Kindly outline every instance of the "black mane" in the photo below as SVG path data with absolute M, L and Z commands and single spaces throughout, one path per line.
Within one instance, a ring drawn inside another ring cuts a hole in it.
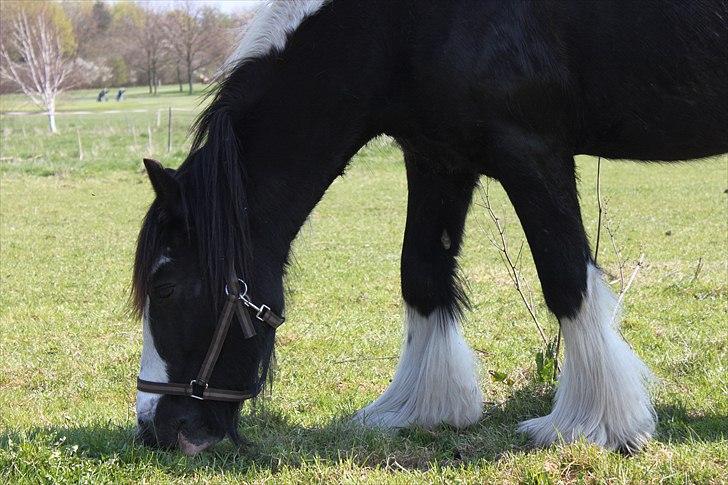
M 209 106 L 199 115 L 193 126 L 193 143 L 188 157 L 175 173 L 175 177 L 181 184 L 184 204 L 181 218 L 197 247 L 200 270 L 212 296 L 214 307 L 218 307 L 225 285 L 233 275 L 247 281 L 251 255 L 245 184 L 246 180 L 238 138 L 234 129 L 232 117 L 233 106 L 241 104 L 233 81 L 237 68 L 222 80 L 211 93 L 213 99 Z M 162 251 L 159 235 L 166 220 L 164 212 L 155 200 L 144 219 L 138 240 L 133 275 L 131 302 L 133 310 L 140 317 L 144 308 L 152 268 Z

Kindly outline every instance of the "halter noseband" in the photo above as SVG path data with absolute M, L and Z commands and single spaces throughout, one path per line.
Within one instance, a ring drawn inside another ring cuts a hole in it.
M 137 378 L 137 390 L 144 392 L 156 394 L 188 396 L 200 400 L 207 400 L 233 402 L 240 402 L 255 397 L 259 391 L 259 386 L 251 390 L 241 391 L 208 387 L 209 379 L 220 354 L 232 320 L 236 314 L 246 339 L 256 336 L 256 332 L 248 308 L 256 312 L 255 317 L 262 322 L 276 329 L 284 322 L 284 318 L 277 315 L 265 303 L 259 306 L 253 303 L 247 294 L 248 286 L 241 278 L 231 278 L 230 284 L 225 286 L 226 301 L 219 319 L 209 348 L 196 378 L 192 380 L 189 384 L 152 382 Z

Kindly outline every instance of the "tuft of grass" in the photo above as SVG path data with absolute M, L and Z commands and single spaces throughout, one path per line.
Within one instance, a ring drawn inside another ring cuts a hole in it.
M 135 150 L 127 119 L 139 126 L 137 145 L 151 113 L 60 119 L 61 136 L 46 135 L 44 118 L 2 117 L 2 161 L 0 176 L 0 477 L 6 483 L 69 482 L 357 482 L 390 483 L 430 482 L 505 483 L 614 482 L 721 483 L 728 474 L 728 379 L 725 367 L 728 337 L 728 282 L 726 278 L 726 196 L 727 157 L 667 166 L 604 161 L 601 182 L 622 256 L 631 264 L 644 252 L 647 261 L 627 295 L 623 333 L 661 380 L 654 394 L 660 420 L 655 438 L 642 453 L 630 458 L 582 443 L 532 450 L 514 428 L 520 420 L 549 412 L 554 387 L 539 381 L 534 354 L 542 344 L 485 232 L 488 216 L 476 207 L 471 210 L 461 264 L 474 304 L 465 321 L 465 335 L 479 355 L 486 408 L 482 421 L 469 429 L 411 429 L 393 434 L 349 428 L 346 418 L 384 391 L 394 370 L 402 336 L 399 285 L 399 257 L 406 210 L 406 181 L 399 151 L 388 139 L 375 140 L 355 157 L 346 176 L 335 181 L 295 242 L 295 264 L 288 278 L 288 320 L 278 333 L 279 375 L 266 410 L 244 416 L 240 431 L 253 445 L 238 451 L 228 442 L 199 457 L 187 458 L 175 452 L 152 451 L 134 444 L 134 380 L 139 364 L 142 327 L 125 312 L 135 238 L 152 192 L 138 165 L 143 152 Z M 595 160 L 578 157 L 583 215 L 589 234 L 596 234 Z M 490 196 L 515 246 L 524 236 L 502 190 L 492 183 Z M 600 252 L 600 262 L 609 273 L 618 274 L 619 260 L 606 244 Z M 75 130 L 77 125 L 83 140 L 96 138 L 81 162 L 74 158 Z M 538 290 L 535 272 L 524 247 L 523 276 Z M 185 154 L 182 145 L 171 154 L 157 153 L 164 162 L 175 166 Z M 174 130 L 181 138 L 193 113 Z M 547 314 L 542 302 L 536 298 L 540 315 Z

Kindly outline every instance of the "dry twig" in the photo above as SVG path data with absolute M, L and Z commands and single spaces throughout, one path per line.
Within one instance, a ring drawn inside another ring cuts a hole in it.
M 489 237 L 492 244 L 497 249 L 512 282 L 533 321 L 544 344 L 548 346 L 548 340 L 538 319 L 532 299 L 529 299 L 524 292 L 524 285 L 520 275 L 519 267 L 523 246 L 522 242 L 515 260 L 511 256 L 504 228 L 499 218 L 493 210 L 489 196 L 489 182 L 486 182 L 486 186 L 483 195 L 483 205 L 494 224 L 498 233 L 498 240 L 489 233 Z
M 602 218 L 604 212 L 601 195 L 601 157 L 598 157 L 597 164 L 596 190 L 598 210 L 597 230 L 594 254 L 594 259 L 595 265 L 597 262 L 599 251 L 601 234 Z
M 638 273 L 644 264 L 645 254 L 642 252 L 636 264 L 634 269 L 629 278 L 626 285 L 622 290 L 619 295 L 618 300 L 613 313 L 612 318 L 613 323 L 618 313 L 624 299 L 624 297 L 632 285 Z

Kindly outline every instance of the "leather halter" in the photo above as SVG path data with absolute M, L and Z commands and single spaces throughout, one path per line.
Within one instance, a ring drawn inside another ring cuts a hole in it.
M 225 286 L 226 302 L 221 313 L 209 347 L 196 378 L 191 380 L 189 384 L 179 383 L 165 383 L 149 381 L 137 377 L 137 390 L 144 392 L 156 394 L 188 396 L 200 400 L 207 400 L 233 402 L 240 402 L 255 397 L 259 391 L 259 385 L 255 389 L 243 391 L 232 390 L 208 387 L 209 380 L 226 338 L 232 320 L 236 314 L 245 338 L 251 338 L 257 334 L 251 318 L 249 309 L 255 311 L 255 318 L 275 329 L 284 322 L 284 318 L 277 315 L 265 303 L 259 306 L 254 304 L 247 294 L 247 285 L 242 279 L 232 278 L 230 284 Z

